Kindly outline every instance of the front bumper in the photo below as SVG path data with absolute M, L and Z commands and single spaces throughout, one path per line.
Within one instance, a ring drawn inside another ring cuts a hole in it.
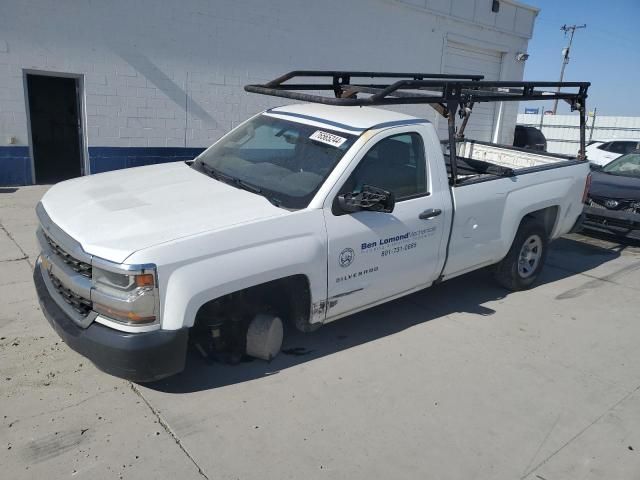
M 640 239 L 640 214 L 611 210 L 589 206 L 585 206 L 583 211 L 584 217 L 582 224 L 584 228 L 620 235 L 636 239 Z
M 136 382 L 148 382 L 158 380 L 178 373 L 184 369 L 188 339 L 188 329 L 172 330 L 156 330 L 148 332 L 131 333 L 115 330 L 95 322 L 91 323 L 87 328 L 80 328 L 56 302 L 47 288 L 44 279 L 40 261 L 38 260 L 33 275 L 34 282 L 42 311 L 50 324 L 66 344 L 73 350 L 87 358 L 101 370 L 112 375 Z

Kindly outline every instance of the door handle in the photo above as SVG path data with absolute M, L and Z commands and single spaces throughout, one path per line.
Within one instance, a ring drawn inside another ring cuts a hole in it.
M 440 209 L 428 209 L 426 210 L 425 210 L 419 214 L 419 219 L 423 219 L 424 220 L 428 219 L 433 218 L 440 215 L 443 211 Z

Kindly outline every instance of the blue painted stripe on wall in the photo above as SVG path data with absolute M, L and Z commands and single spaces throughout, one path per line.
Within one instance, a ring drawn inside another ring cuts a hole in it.
M 0 146 L 0 186 L 7 186 L 26 185 L 31 183 L 31 164 L 28 146 Z
M 181 161 L 193 159 L 202 152 L 205 148 L 163 147 L 89 147 L 90 169 L 92 173 L 100 173 L 113 170 L 176 161 Z
M 89 147 L 89 157 L 91 173 L 99 173 L 119 169 L 168 162 L 189 160 L 194 158 L 202 152 L 205 148 L 161 147 Z M 28 146 L 0 146 L 0 186 L 16 186 L 32 184 L 30 155 Z

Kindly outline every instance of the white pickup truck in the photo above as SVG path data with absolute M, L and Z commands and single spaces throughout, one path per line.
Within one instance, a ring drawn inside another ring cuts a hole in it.
M 550 241 L 570 231 L 581 215 L 589 162 L 543 153 L 462 140 L 457 142 L 456 176 L 453 180 L 447 153 L 430 121 L 378 108 L 299 104 L 270 109 L 241 124 L 191 162 L 178 162 L 110 172 L 66 181 L 53 186 L 36 206 L 40 224 L 37 234 L 42 250 L 33 275 L 44 315 L 66 343 L 108 373 L 140 382 L 156 380 L 182 371 L 189 340 L 201 351 L 234 361 L 243 353 L 270 360 L 280 349 L 284 320 L 304 331 L 482 267 L 494 265 L 497 281 L 513 291 L 530 287 L 541 271 Z

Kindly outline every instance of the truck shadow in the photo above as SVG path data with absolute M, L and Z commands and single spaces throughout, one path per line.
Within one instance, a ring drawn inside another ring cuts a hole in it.
M 331 323 L 310 334 L 304 334 L 289 328 L 286 332 L 282 353 L 270 363 L 257 360 L 244 362 L 234 366 L 208 362 L 193 351 L 189 351 L 186 369 L 180 374 L 145 386 L 154 390 L 170 393 L 185 393 L 217 388 L 262 378 L 299 365 L 395 334 L 419 324 L 428 322 L 447 321 L 447 314 L 464 313 L 485 316 L 493 315 L 496 311 L 484 305 L 504 298 L 510 293 L 493 281 L 491 269 L 486 268 L 462 276 L 405 297 Z M 622 247 L 604 242 L 600 245 L 588 242 L 582 236 L 558 239 L 550 249 L 547 265 L 540 279 L 539 284 L 551 283 L 576 274 L 588 271 L 620 256 Z

